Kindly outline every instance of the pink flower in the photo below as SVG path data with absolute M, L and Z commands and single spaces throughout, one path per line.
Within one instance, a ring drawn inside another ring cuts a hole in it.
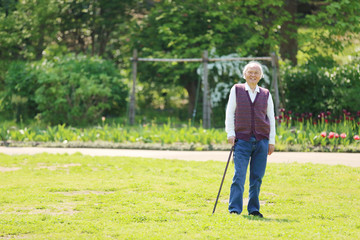
M 341 133 L 340 136 L 340 137 L 344 139 L 345 137 L 346 139 L 346 134 L 345 133 Z
M 330 139 L 334 138 L 335 133 L 334 132 L 330 132 L 328 136 L 329 140 Z
M 360 140 L 360 136 L 359 135 L 355 135 L 354 138 L 354 140 Z
M 103 115 L 101 119 L 102 121 L 103 123 L 106 119 L 105 115 L 104 117 Z
M 326 135 L 326 132 L 322 132 L 321 135 L 321 137 L 326 137 L 327 133 Z
M 339 138 L 339 134 L 337 133 L 335 133 L 334 136 L 335 138 Z

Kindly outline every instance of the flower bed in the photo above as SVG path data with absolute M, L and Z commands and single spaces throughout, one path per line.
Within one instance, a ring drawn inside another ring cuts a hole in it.
M 105 118 L 101 118 L 102 124 L 98 126 L 90 128 L 76 128 L 59 125 L 51 127 L 42 128 L 35 126 L 22 128 L 8 124 L 3 124 L 0 128 L 0 138 L 2 145 L 19 146 L 29 145 L 36 146 L 90 147 L 130 148 L 153 149 L 165 149 L 167 148 L 175 150 L 227 150 L 229 147 L 226 140 L 226 134 L 224 129 L 205 129 L 201 127 L 194 127 L 190 123 L 175 127 L 170 121 L 167 124 L 159 125 L 155 123 L 141 124 L 132 127 L 128 126 L 112 124 L 108 125 Z M 323 151 L 360 152 L 360 111 L 355 114 L 344 111 L 344 116 L 337 117 L 332 116 L 330 112 L 325 112 L 318 114 L 315 118 L 312 113 L 296 114 L 281 108 L 281 114 L 277 119 L 276 151 Z

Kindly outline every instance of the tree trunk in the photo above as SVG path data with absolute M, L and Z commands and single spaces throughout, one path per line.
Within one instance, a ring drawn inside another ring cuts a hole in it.
M 40 37 L 37 42 L 35 49 L 36 59 L 39 60 L 42 58 L 42 53 L 45 47 L 44 46 L 45 39 L 44 38 L 44 34 L 45 36 L 43 29 L 45 28 L 40 27 L 40 34 L 39 32 Z
M 181 78 L 182 81 L 187 81 L 187 85 L 186 83 L 185 88 L 187 90 L 188 94 L 188 98 L 189 102 L 188 107 L 188 117 L 191 118 L 193 118 L 192 117 L 196 102 L 197 82 L 197 81 L 194 80 L 190 81 L 187 79 L 183 79 L 184 76 L 186 78 L 187 76 L 182 75 Z
M 291 16 L 291 17 L 288 21 L 284 22 L 282 26 L 281 27 L 281 33 L 280 54 L 283 59 L 287 59 L 291 61 L 292 65 L 296 66 L 297 62 L 297 58 L 296 57 L 298 49 L 297 34 L 298 27 L 296 21 L 296 17 L 298 4 L 298 0 L 286 0 L 285 3 L 284 10 L 288 12 Z
M 99 47 L 98 54 L 99 56 L 103 56 L 105 52 L 106 48 L 109 38 L 109 37 L 111 33 L 110 31 L 101 31 L 101 36 L 100 34 L 98 38 L 99 42 Z

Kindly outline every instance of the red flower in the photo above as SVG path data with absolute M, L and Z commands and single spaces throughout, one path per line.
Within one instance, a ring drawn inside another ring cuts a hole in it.
M 285 109 L 284 108 L 280 108 L 280 112 L 285 112 Z
M 360 140 L 360 136 L 359 135 L 355 135 L 354 138 L 354 140 Z
M 341 133 L 340 136 L 340 137 L 344 139 L 345 137 L 346 139 L 346 134 L 345 133 Z
M 335 138 L 339 138 L 339 134 L 337 133 L 335 133 L 334 136 Z
M 328 123 L 328 121 L 329 120 L 325 119 L 325 123 Z
M 329 140 L 330 139 L 334 138 L 335 133 L 334 132 L 330 132 L 328 136 Z
M 327 115 L 331 115 L 331 112 L 329 111 L 327 111 Z
M 321 135 L 321 137 L 326 137 L 327 133 L 326 135 L 326 132 L 322 132 Z

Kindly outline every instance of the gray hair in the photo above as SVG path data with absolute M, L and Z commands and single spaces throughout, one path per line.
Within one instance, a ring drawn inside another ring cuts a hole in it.
M 264 76 L 262 67 L 261 63 L 260 63 L 256 61 L 251 61 L 247 64 L 246 64 L 243 70 L 243 77 L 245 80 L 245 74 L 249 67 L 253 65 L 257 65 L 260 69 L 261 74 L 261 78 L 265 77 Z

